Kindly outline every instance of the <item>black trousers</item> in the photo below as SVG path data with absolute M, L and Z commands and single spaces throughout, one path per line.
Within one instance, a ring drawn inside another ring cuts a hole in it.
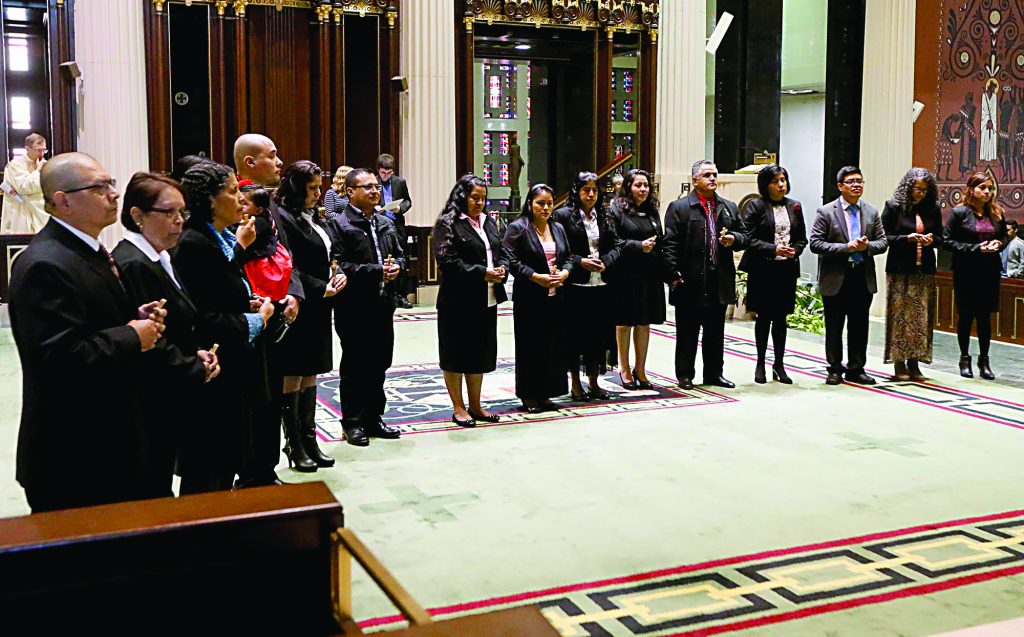
M 276 478 L 275 468 L 280 459 L 281 447 L 283 379 L 284 375 L 281 363 L 282 343 L 266 343 L 266 371 L 268 387 L 268 401 L 265 408 L 254 410 L 252 418 L 251 448 L 239 473 L 240 480 Z
M 857 267 L 848 267 L 843 283 L 838 293 L 833 296 L 823 296 L 824 308 L 826 356 L 829 373 L 863 373 L 865 364 L 868 339 L 868 320 L 872 294 L 867 288 L 865 268 L 861 265 Z M 843 337 L 844 323 L 847 331 L 847 365 L 843 366 Z
M 371 297 L 363 303 L 349 301 L 348 307 L 335 312 L 335 326 L 342 348 L 342 354 L 339 366 L 339 395 L 343 416 L 342 421 L 343 427 L 372 425 L 384 414 L 386 407 L 384 387 L 386 373 L 392 363 L 394 343 L 394 329 L 393 325 L 394 307 L 391 298 Z
M 701 347 L 703 364 L 703 376 L 705 380 L 716 379 L 723 374 L 724 344 L 724 325 L 726 306 L 717 302 L 703 303 L 698 301 L 689 306 L 676 306 L 677 336 L 675 348 L 675 369 L 677 379 L 693 379 L 695 375 L 695 362 L 700 332 L 703 328 L 703 335 Z

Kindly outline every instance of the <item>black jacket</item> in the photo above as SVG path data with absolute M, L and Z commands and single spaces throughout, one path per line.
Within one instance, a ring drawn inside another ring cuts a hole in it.
M 329 253 L 320 236 L 301 216 L 297 216 L 283 209 L 279 209 L 280 231 L 287 239 L 290 246 L 293 260 L 293 272 L 297 272 L 306 296 L 304 303 L 323 303 L 329 301 L 323 298 L 330 278 L 330 264 Z M 314 221 L 325 231 L 333 244 L 333 236 L 327 224 L 319 223 L 317 216 L 313 216 Z
M 681 283 L 671 290 L 669 299 L 673 306 L 689 302 L 703 303 L 705 278 L 707 271 L 706 216 L 696 192 L 691 192 L 687 197 L 673 201 L 667 210 L 665 220 L 666 234 L 662 251 L 665 267 L 669 274 L 669 280 L 682 279 Z M 732 252 L 745 249 L 748 237 L 744 233 L 735 203 L 716 196 L 715 224 L 720 234 L 723 228 L 736 237 L 733 246 L 727 247 L 718 244 L 718 299 L 721 304 L 728 305 L 736 302 L 735 271 Z
M 437 262 L 440 269 L 440 284 L 436 304 L 438 308 L 486 307 L 487 297 L 485 282 L 486 268 L 486 248 L 470 221 L 447 214 L 439 216 L 434 226 L 432 238 Z M 500 235 L 496 223 L 484 213 L 484 231 L 490 245 L 494 267 L 504 266 L 509 271 L 509 263 L 502 252 Z M 508 299 L 503 285 L 508 273 L 502 282 L 492 284 L 497 302 L 502 303 Z
M 332 235 L 331 259 L 338 262 L 340 268 L 348 278 L 348 283 L 343 293 L 338 295 L 336 306 L 340 311 L 348 307 L 352 311 L 358 311 L 359 306 L 369 299 L 380 298 L 381 283 L 383 279 L 383 267 L 378 261 L 370 226 L 373 222 L 381 250 L 381 259 L 386 260 L 389 255 L 400 267 L 405 268 L 404 252 L 393 223 L 382 214 L 374 213 L 369 220 L 359 211 L 350 205 L 336 217 L 329 220 L 328 227 Z M 384 296 L 393 306 L 397 297 L 395 279 L 384 286 Z
M 746 217 L 743 221 L 743 231 L 748 241 L 738 268 L 745 272 L 753 272 L 766 265 L 775 262 L 775 219 L 773 207 L 762 198 L 749 201 Z M 790 239 L 789 246 L 797 251 L 794 257 L 777 263 L 784 263 L 794 277 L 800 277 L 799 257 L 807 246 L 807 238 L 801 203 L 786 197 L 783 202 L 786 207 L 790 222 Z
M 502 243 L 503 258 L 509 263 L 510 272 L 514 278 L 513 287 L 513 299 L 516 304 L 526 304 L 542 302 L 547 298 L 549 289 L 535 283 L 530 278 L 534 273 L 549 274 L 550 270 L 544 251 L 534 227 L 528 218 L 522 217 L 515 220 L 508 225 Z M 567 269 L 571 278 L 573 269 L 572 256 L 564 229 L 556 222 L 550 221 L 549 226 L 556 244 L 555 266 L 559 269 Z M 556 295 L 563 294 L 563 288 L 556 288 Z
M 590 244 L 583 221 L 579 213 L 569 206 L 556 209 L 552 218 L 561 225 L 566 234 L 571 253 L 571 260 L 574 266 L 567 283 L 587 283 L 591 273 L 578 265 L 583 258 L 590 258 Z M 605 273 L 611 271 L 621 254 L 623 243 L 618 237 L 615 222 L 609 213 L 599 208 L 596 212 L 600 235 L 598 249 L 599 257 L 605 266 Z
M 665 236 L 660 217 L 656 211 L 652 214 L 632 214 L 613 203 L 608 210 L 608 214 L 611 219 L 620 243 L 620 250 L 615 269 L 610 269 L 604 279 L 609 282 L 613 280 L 619 282 L 640 279 L 653 279 L 661 282 L 666 278 L 662 261 L 663 240 Z M 642 242 L 652 236 L 658 237 L 654 249 L 646 254 L 642 249 Z
M 936 203 L 931 209 L 924 209 L 917 211 L 899 206 L 891 200 L 885 203 L 881 218 L 889 248 L 886 263 L 886 272 L 896 274 L 912 274 L 919 273 L 934 274 L 936 270 L 936 257 L 935 250 L 942 242 L 942 222 L 940 208 Z M 916 264 L 916 244 L 907 240 L 908 235 L 916 232 L 916 216 L 920 214 L 924 228 L 922 234 L 933 234 L 933 242 L 931 246 L 922 246 L 922 263 L 919 268 Z
M 952 269 L 956 279 L 967 280 L 975 276 L 1001 276 L 1002 264 L 999 252 L 981 252 L 980 247 L 981 242 L 976 229 L 977 218 L 971 208 L 962 205 L 954 208 L 947 219 L 943 232 L 943 248 L 952 252 Z M 1001 240 L 1000 252 L 1007 244 L 1007 227 L 1004 219 L 992 222 L 995 229 L 995 238 Z

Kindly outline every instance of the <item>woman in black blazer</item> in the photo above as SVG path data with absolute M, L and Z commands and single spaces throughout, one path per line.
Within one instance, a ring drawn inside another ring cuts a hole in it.
M 508 262 L 502 254 L 499 231 L 496 224 L 485 212 L 487 193 L 485 182 L 476 175 L 468 174 L 458 180 L 434 226 L 432 239 L 441 276 L 436 306 L 438 314 L 438 344 L 441 368 L 453 407 L 452 422 L 463 427 L 474 427 L 477 421 L 493 423 L 500 421 L 498 416 L 482 407 L 480 399 L 483 374 L 496 370 L 497 350 L 497 306 L 508 299 L 503 285 L 508 275 Z M 469 399 L 468 410 L 463 397 L 463 376 Z
M 561 225 L 550 220 L 553 210 L 553 190 L 545 184 L 536 184 L 529 190 L 520 217 L 507 226 L 501 248 L 514 280 L 513 286 L 516 375 L 516 393 L 529 413 L 558 409 L 549 399 L 567 392 L 562 335 L 557 327 L 563 324 L 564 308 L 562 286 L 573 268 L 568 241 Z
M 228 166 L 205 161 L 188 169 L 183 178 L 190 215 L 171 260 L 183 286 L 188 290 L 198 315 L 196 333 L 197 341 L 204 346 L 219 345 L 218 356 L 222 371 L 219 378 L 203 387 L 198 398 L 191 408 L 187 435 L 183 438 L 178 463 L 182 494 L 231 489 L 233 477 L 252 459 L 254 415 L 265 409 L 269 400 L 263 339 L 259 337 L 275 308 L 269 299 L 253 299 L 248 281 L 235 255 L 255 240 L 255 219 L 251 219 L 233 234 L 226 229 L 241 220 L 242 200 L 234 173 Z M 243 481 L 252 476 L 240 475 Z
M 937 186 L 935 176 L 924 168 L 911 168 L 901 180 L 891 200 L 886 202 L 881 218 L 889 248 L 886 263 L 887 291 L 885 362 L 894 364 L 894 378 L 898 380 L 925 380 L 918 362 L 931 363 L 933 333 L 935 321 L 935 282 L 936 262 L 935 247 L 942 234 L 941 212 L 937 200 Z
M 608 273 L 606 279 L 611 284 L 612 314 L 616 324 L 616 335 L 621 383 L 628 390 L 652 388 L 645 372 L 651 325 L 664 323 L 666 316 L 666 307 L 664 283 L 666 276 L 662 265 L 660 244 L 664 234 L 659 212 L 659 203 L 651 192 L 650 175 L 645 170 L 633 169 L 626 173 L 622 186 L 609 208 L 617 236 L 622 240 L 621 251 L 616 268 Z M 635 364 L 631 367 L 629 361 L 631 336 L 635 351 Z
M 973 377 L 969 347 L 972 324 L 976 323 L 980 351 L 978 365 L 981 377 L 990 380 L 996 378 L 989 363 L 989 349 L 991 337 L 991 313 L 998 311 L 1002 265 L 1000 255 L 1007 241 L 1007 232 L 1003 209 L 995 199 L 995 187 L 993 179 L 985 173 L 976 173 L 968 179 L 964 193 L 966 205 L 956 206 L 947 220 L 943 233 L 943 247 L 953 252 L 952 263 L 954 293 L 958 315 L 957 332 L 961 355 L 959 365 L 961 376 Z
M 574 400 L 608 399 L 608 393 L 598 385 L 598 377 L 606 373 L 609 353 L 615 351 L 615 326 L 609 311 L 608 288 L 602 274 L 618 260 L 621 248 L 611 216 L 603 209 L 597 174 L 585 171 L 578 174 L 571 185 L 569 193 L 569 205 L 555 211 L 553 218 L 565 231 L 572 255 L 573 271 L 565 286 L 566 302 L 565 344 L 567 348 L 571 384 L 570 393 Z M 584 392 L 580 380 L 581 368 L 588 375 L 589 392 Z
M 747 206 L 743 224 L 749 243 L 740 262 L 739 269 L 748 273 L 746 302 L 748 310 L 757 314 L 755 321 L 755 336 L 757 356 L 755 371 L 755 382 L 763 384 L 767 381 L 765 367 L 769 333 L 773 344 L 773 378 L 785 384 L 793 383 L 783 367 L 787 335 L 787 316 L 795 310 L 796 282 L 800 275 L 799 257 L 807 245 L 807 238 L 801 203 L 785 196 L 791 190 L 788 172 L 781 166 L 773 164 L 762 168 L 758 174 L 758 188 L 761 198 L 752 200 Z
M 195 332 L 196 310 L 173 268 L 168 251 L 176 245 L 188 213 L 185 209 L 184 190 L 178 182 L 161 174 L 139 172 L 132 177 L 125 190 L 121 220 L 126 233 L 112 253 L 118 267 L 122 284 L 135 304 L 140 305 L 155 299 L 162 299 L 167 313 L 160 349 L 164 355 L 147 357 L 146 382 L 142 384 L 143 403 L 151 408 L 147 420 L 150 450 L 145 489 L 149 497 L 171 497 L 173 474 L 183 425 L 192 417 L 191 408 L 202 384 L 217 376 L 216 355 L 199 349 Z
M 280 349 L 280 367 L 283 373 L 282 418 L 286 435 L 285 452 L 291 464 L 300 472 L 314 472 L 319 467 L 332 467 L 336 462 L 319 448 L 315 424 L 317 392 L 317 375 L 331 371 L 334 367 L 332 355 L 331 315 L 334 304 L 332 299 L 348 284 L 344 272 L 332 272 L 330 253 L 332 238 L 316 209 L 320 197 L 321 169 L 311 161 L 300 160 L 285 168 L 275 197 L 279 207 L 280 225 L 292 253 L 293 267 L 298 273 L 306 296 L 298 316 L 284 336 Z

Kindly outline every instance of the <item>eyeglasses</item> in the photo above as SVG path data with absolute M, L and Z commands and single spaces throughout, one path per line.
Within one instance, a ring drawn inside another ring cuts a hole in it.
M 365 184 L 361 185 L 356 185 L 352 188 L 363 189 L 369 191 L 379 191 L 383 188 L 378 184 Z
M 69 194 L 86 190 L 101 189 L 105 191 L 109 190 L 110 191 L 117 192 L 117 180 L 112 178 L 111 179 L 102 181 L 98 183 L 79 187 L 71 189 L 66 189 L 62 191 L 66 194 Z
M 186 209 L 168 208 L 162 208 L 152 207 L 148 209 L 153 212 L 158 212 L 164 214 L 167 218 L 172 219 L 176 216 L 180 216 L 183 221 L 187 221 L 190 216 L 190 211 Z
M 853 185 L 862 185 L 866 182 L 862 179 L 847 179 L 849 180 L 845 180 L 841 183 L 852 186 Z
M 912 192 L 919 193 L 927 193 L 928 191 L 928 187 L 918 187 L 914 186 L 913 188 L 912 186 Z

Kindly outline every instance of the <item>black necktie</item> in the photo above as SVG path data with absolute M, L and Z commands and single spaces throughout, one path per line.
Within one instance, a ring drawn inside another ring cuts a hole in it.
M 714 200 L 709 200 L 706 205 L 707 248 L 709 261 L 713 264 L 717 264 L 717 230 L 714 217 Z
M 112 272 L 116 279 L 120 282 L 120 276 L 115 259 L 113 257 L 107 250 L 104 246 L 100 245 L 99 247 L 99 251 L 106 259 Z

